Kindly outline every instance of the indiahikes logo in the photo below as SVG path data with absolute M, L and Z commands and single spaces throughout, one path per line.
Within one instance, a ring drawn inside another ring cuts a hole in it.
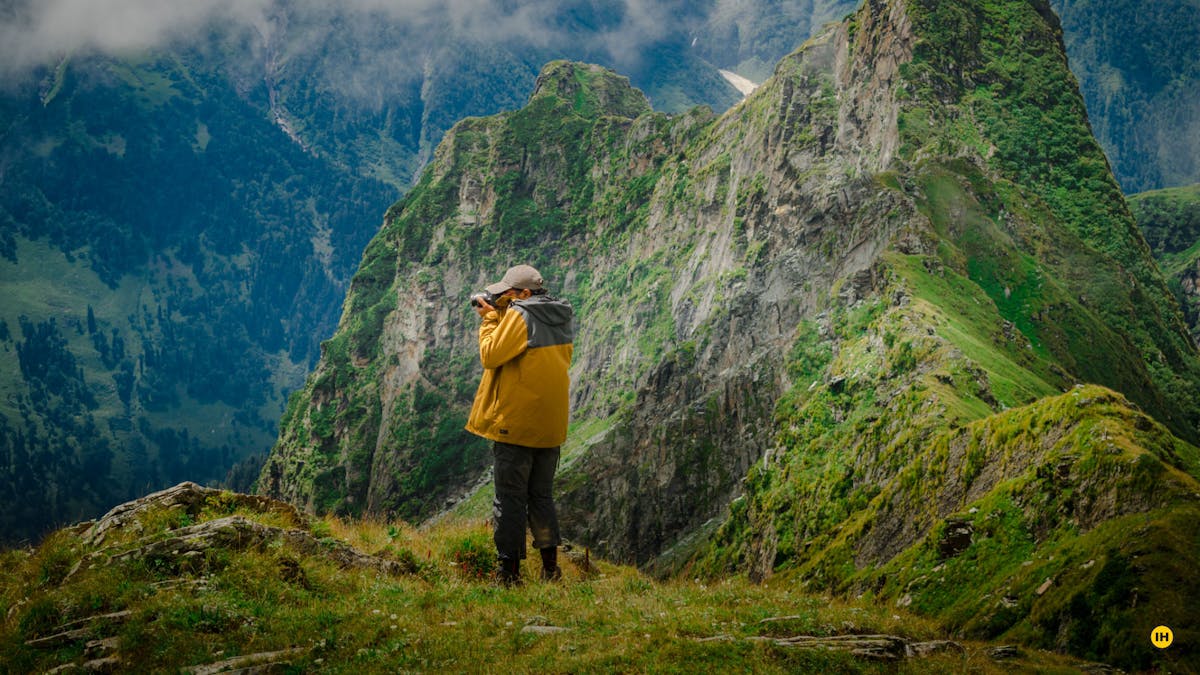
M 1151 641 L 1153 645 L 1161 649 L 1165 649 L 1171 646 L 1174 640 L 1173 631 L 1168 627 L 1164 625 L 1160 625 L 1153 630 L 1151 634 Z

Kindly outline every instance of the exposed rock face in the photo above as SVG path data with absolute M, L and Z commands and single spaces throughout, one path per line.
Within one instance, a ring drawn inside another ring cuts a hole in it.
M 742 108 L 717 121 L 692 166 L 709 167 L 730 156 L 727 175 L 709 175 L 700 187 L 705 195 L 728 194 L 693 212 L 670 214 L 665 200 L 652 200 L 648 226 L 628 249 L 641 255 L 692 248 L 689 256 L 675 257 L 675 278 L 666 282 L 676 344 L 696 346 L 672 353 L 637 382 L 636 399 L 628 423 L 597 440 L 566 476 L 570 486 L 562 500 L 564 513 L 586 540 L 605 541 L 608 554 L 646 562 L 666 550 L 679 536 L 711 519 L 733 497 L 742 476 L 773 442 L 771 413 L 787 382 L 782 366 L 801 318 L 815 315 L 837 279 L 853 279 L 842 290 L 851 302 L 872 292 L 877 281 L 872 266 L 894 236 L 914 237 L 902 223 L 912 207 L 879 190 L 869 176 L 889 165 L 898 143 L 897 105 L 886 85 L 898 77 L 898 63 L 909 56 L 911 38 L 904 21 L 889 22 L 886 14 L 869 16 L 869 24 L 885 26 L 872 43 L 852 51 L 845 27 L 815 37 L 804 51 L 780 65 L 776 75 Z M 613 357 L 603 346 L 585 357 L 602 363 Z

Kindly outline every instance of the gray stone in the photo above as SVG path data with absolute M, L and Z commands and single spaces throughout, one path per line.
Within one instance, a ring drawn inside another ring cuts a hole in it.
M 90 658 L 101 658 L 109 655 L 117 649 L 119 642 L 118 638 L 113 637 L 91 640 L 86 643 L 84 651 L 84 656 Z
M 230 500 L 233 505 L 248 507 L 265 512 L 279 512 L 289 517 L 298 527 L 308 521 L 291 505 L 265 497 L 223 492 L 225 491 L 203 487 L 191 482 L 184 482 L 175 486 L 117 506 L 112 509 L 88 528 L 82 535 L 85 544 L 97 547 L 102 545 L 110 531 L 119 530 L 141 531 L 139 517 L 152 510 L 163 510 L 178 509 L 192 516 L 197 515 L 211 497 L 222 497 Z
M 126 546 L 107 549 L 91 554 L 85 559 L 102 561 L 109 564 L 146 559 L 164 561 L 174 566 L 192 560 L 201 560 L 204 552 L 214 548 L 233 550 L 245 550 L 258 549 L 275 542 L 281 542 L 302 553 L 326 559 L 342 568 L 371 569 L 396 576 L 412 571 L 398 562 L 366 554 L 346 544 L 335 541 L 320 541 L 309 532 L 297 529 L 286 529 L 261 524 L 244 517 L 235 515 L 180 528 L 164 539 L 157 536 L 145 537 Z
M 938 543 L 939 553 L 943 559 L 955 557 L 968 548 L 973 542 L 974 527 L 971 522 L 960 520 L 948 520 L 943 533 Z
M 965 648 L 956 642 L 945 640 L 918 642 L 913 642 L 898 636 L 877 634 L 875 635 L 838 635 L 825 637 L 803 636 L 777 638 L 767 637 L 751 637 L 746 640 L 757 642 L 768 642 L 781 647 L 848 652 L 856 656 L 873 660 L 892 661 L 915 657 L 920 658 L 943 652 L 965 653 Z M 798 617 L 780 617 L 764 620 L 764 622 L 786 621 Z M 717 636 L 706 640 L 724 639 L 728 636 Z
M 282 650 L 237 656 L 217 662 L 194 666 L 184 670 L 192 675 L 214 675 L 218 673 L 264 673 L 282 669 L 282 666 L 289 665 L 286 660 L 306 653 L 308 649 L 300 648 L 291 648 Z
M 1013 645 L 1001 645 L 988 650 L 987 655 L 994 660 L 1003 660 L 1021 657 L 1022 653 L 1020 649 Z
M 124 623 L 133 613 L 129 611 L 121 611 L 88 617 L 67 623 L 55 628 L 52 634 L 27 640 L 25 644 L 31 647 L 42 649 L 52 649 L 93 637 L 100 628 L 113 624 Z
M 923 657 L 946 652 L 954 652 L 960 654 L 965 654 L 966 650 L 961 644 L 948 640 L 937 640 L 933 641 L 910 643 L 908 646 L 908 656 Z
M 826 637 L 800 636 L 781 638 L 749 638 L 756 641 L 768 641 L 781 647 L 849 652 L 854 655 L 876 660 L 899 660 L 908 656 L 908 643 L 904 638 L 888 635 L 843 635 Z
M 545 625 L 526 625 L 521 629 L 521 633 L 542 635 L 555 634 L 569 632 L 569 628 Z

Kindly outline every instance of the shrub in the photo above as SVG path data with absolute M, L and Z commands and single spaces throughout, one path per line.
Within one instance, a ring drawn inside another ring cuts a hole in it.
M 490 538 L 483 531 L 467 535 L 451 543 L 450 558 L 461 574 L 470 579 L 487 579 L 494 575 L 497 569 L 498 563 L 497 557 Z

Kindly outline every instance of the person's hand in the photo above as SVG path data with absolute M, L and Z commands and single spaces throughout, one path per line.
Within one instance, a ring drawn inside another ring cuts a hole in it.
M 496 310 L 497 309 L 481 298 L 477 300 L 477 304 L 472 305 L 475 310 L 481 319 L 488 313 Z

